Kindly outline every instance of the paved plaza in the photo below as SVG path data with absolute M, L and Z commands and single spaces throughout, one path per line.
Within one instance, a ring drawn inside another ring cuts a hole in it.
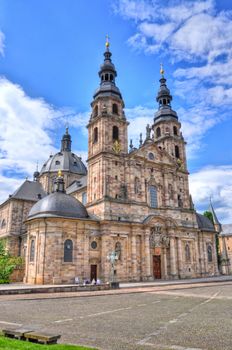
M 87 345 L 107 350 L 114 349 L 126 349 L 193 350 L 232 350 L 232 344 L 231 330 L 232 326 L 232 281 L 221 281 L 208 283 L 179 285 L 149 286 L 141 288 L 125 289 L 110 295 L 104 293 L 93 296 L 77 296 L 73 293 L 65 293 L 54 295 L 12 295 L 0 297 L 0 328 L 23 326 L 29 326 L 36 330 L 43 330 L 62 334 L 61 342 Z

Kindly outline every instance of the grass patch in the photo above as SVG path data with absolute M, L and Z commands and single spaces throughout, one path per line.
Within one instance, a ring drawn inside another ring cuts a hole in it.
M 93 348 L 89 348 L 80 346 L 61 344 L 49 345 L 46 345 L 38 344 L 26 341 L 16 340 L 12 339 L 2 336 L 0 336 L 0 350 L 51 350 L 93 350 Z

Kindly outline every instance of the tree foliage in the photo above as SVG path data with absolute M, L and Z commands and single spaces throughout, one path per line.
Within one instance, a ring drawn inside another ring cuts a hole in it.
M 7 283 L 11 282 L 10 281 L 10 277 L 12 273 L 17 266 L 21 266 L 23 262 L 21 257 L 15 257 L 11 256 L 7 250 L 6 245 L 6 241 L 4 240 L 0 240 L 0 284 Z
M 213 220 L 213 216 L 211 212 L 210 211 L 206 211 L 202 214 L 209 219 L 212 223 L 214 223 Z

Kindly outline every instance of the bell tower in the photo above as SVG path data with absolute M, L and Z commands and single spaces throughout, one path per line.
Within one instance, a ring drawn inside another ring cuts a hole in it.
M 166 84 L 166 80 L 164 76 L 164 70 L 162 64 L 160 72 L 161 73 L 160 86 L 156 99 L 158 103 L 158 110 L 155 115 L 153 127 L 154 133 L 154 141 L 160 149 L 165 149 L 178 164 L 182 169 L 187 170 L 186 157 L 185 147 L 186 143 L 182 135 L 181 129 L 181 125 L 178 119 L 177 113 L 173 110 L 171 106 L 172 96 Z
M 114 194 L 109 191 L 109 185 L 112 181 L 111 171 L 114 166 L 119 163 L 121 158 L 128 153 L 128 142 L 127 131 L 128 123 L 125 117 L 124 110 L 124 102 L 120 91 L 116 84 L 117 73 L 114 65 L 111 59 L 110 44 L 107 36 L 106 47 L 104 54 L 104 61 L 100 68 L 99 72 L 100 84 L 93 96 L 93 100 L 91 104 L 92 110 L 89 122 L 87 126 L 88 130 L 88 205 L 101 201 L 107 197 L 114 197 Z

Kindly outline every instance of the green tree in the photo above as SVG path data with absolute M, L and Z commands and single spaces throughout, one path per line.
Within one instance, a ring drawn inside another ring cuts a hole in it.
M 210 211 L 206 211 L 202 214 L 205 216 L 213 223 L 214 223 L 213 220 L 213 216 L 211 212 Z
M 217 232 L 215 238 L 216 244 L 216 248 L 217 258 L 218 264 L 220 264 L 221 258 L 220 252 L 219 239 L 218 234 Z M 214 224 L 213 216 L 211 212 L 210 211 L 206 211 L 202 214 L 206 217 Z
M 22 258 L 20 257 L 14 257 L 10 255 L 6 248 L 6 241 L 4 240 L 0 240 L 0 284 L 7 283 L 11 282 L 10 281 L 10 276 L 16 267 L 22 265 Z

